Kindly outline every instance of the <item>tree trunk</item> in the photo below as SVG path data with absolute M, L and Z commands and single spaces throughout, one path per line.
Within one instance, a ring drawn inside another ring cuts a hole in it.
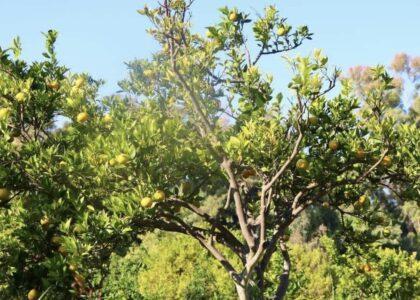
M 260 264 L 254 269 L 256 270 L 257 280 L 257 286 L 259 289 L 260 294 L 261 292 L 261 296 L 263 299 L 264 293 L 264 288 L 265 290 L 264 281 L 264 272 L 261 264 Z
M 290 257 L 289 255 L 285 244 L 284 241 L 280 241 L 280 249 L 284 260 L 283 265 L 283 272 L 281 276 L 280 277 L 280 282 L 276 292 L 275 300 L 281 300 L 285 297 L 289 283 L 289 277 L 291 265 Z
M 238 297 L 239 300 L 248 300 L 250 299 L 246 288 L 247 287 L 242 284 L 235 284 Z

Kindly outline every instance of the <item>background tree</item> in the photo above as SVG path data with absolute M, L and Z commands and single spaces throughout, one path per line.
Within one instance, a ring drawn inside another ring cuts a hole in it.
M 150 19 L 154 27 L 149 31 L 163 47 L 150 61 L 141 61 L 130 65 L 137 80 L 123 82 L 121 86 L 136 92 L 137 98 L 109 97 L 97 102 L 97 82 L 85 75 L 71 75 L 58 64 L 54 51 L 55 31 L 47 33 L 46 61 L 28 65 L 17 57 L 19 46 L 1 52 L 1 130 L 3 137 L 0 142 L 1 188 L 1 296 L 6 298 L 21 297 L 23 291 L 33 300 L 41 292 L 52 299 L 67 299 L 71 297 L 100 297 L 112 253 L 124 253 L 133 242 L 139 242 L 143 233 L 156 229 L 183 234 L 193 238 L 218 261 L 234 284 L 239 299 L 260 298 L 271 292 L 276 299 L 283 298 L 288 287 L 291 261 L 286 244 L 289 226 L 310 206 L 327 206 L 359 223 L 357 231 L 343 221 L 349 239 L 373 241 L 379 199 L 370 193 L 383 184 L 396 184 L 412 195 L 418 194 L 419 133 L 415 125 L 398 122 L 386 115 L 386 100 L 393 91 L 392 79 L 381 66 L 371 70 L 371 79 L 376 83 L 365 98 L 369 115 L 356 113 L 359 104 L 349 80 L 342 81 L 341 93 L 328 99 L 327 93 L 334 88 L 339 74 L 337 70 L 329 71 L 327 58 L 318 50 L 310 57 L 288 58 L 293 74 L 289 87 L 293 92 L 293 103 L 288 107 L 282 106 L 282 94 L 273 95 L 272 76 L 263 74 L 256 65 L 264 57 L 292 50 L 313 36 L 305 25 L 295 29 L 271 6 L 252 23 L 248 15 L 235 9 L 221 8 L 221 22 L 208 28 L 207 39 L 191 32 L 189 18 L 191 1 L 174 0 L 140 11 Z M 275 253 L 284 257 L 281 276 L 267 278 L 269 263 Z M 254 55 L 249 51 L 246 29 L 250 25 L 259 50 Z M 64 128 L 54 129 L 52 125 L 58 116 L 72 120 Z
M 390 184 L 375 192 L 380 199 L 381 207 L 386 216 L 388 227 L 386 231 L 390 231 L 389 236 L 383 240 L 390 246 L 396 247 L 401 246 L 405 249 L 411 251 L 416 251 L 419 246 L 419 238 L 417 233 L 420 229 L 419 224 L 419 210 L 417 196 L 416 194 L 404 193 L 407 189 L 394 184 Z M 420 58 L 417 56 L 411 57 L 404 53 L 398 53 L 394 58 L 389 67 L 394 74 L 394 84 L 397 88 L 391 93 L 386 102 L 388 109 L 387 114 L 394 117 L 397 121 L 419 126 L 418 117 L 419 89 L 420 70 L 419 65 Z M 363 98 L 374 85 L 369 75 L 369 67 L 358 66 L 350 69 L 348 77 L 352 81 L 355 88 L 355 92 Z
M 394 184 L 379 187 L 376 191 L 370 192 L 379 199 L 382 223 L 378 228 L 378 242 L 387 247 L 401 248 L 414 253 L 419 247 L 419 237 L 417 233 L 420 229 L 419 224 L 419 208 L 416 194 L 402 193 L 405 189 Z M 411 57 L 403 52 L 394 56 L 389 68 L 394 76 L 393 84 L 396 88 L 387 96 L 384 103 L 387 107 L 385 114 L 393 117 L 399 122 L 418 125 L 416 107 L 418 100 L 419 76 L 418 57 Z M 330 208 L 319 208 L 313 207 L 306 211 L 300 219 L 295 223 L 292 238 L 293 242 L 307 242 L 316 241 L 322 227 L 326 227 L 330 236 L 334 236 L 338 243 L 343 238 L 341 234 L 342 228 L 339 221 L 340 216 Z M 369 105 L 363 102 L 370 90 L 374 89 L 376 84 L 370 75 L 372 67 L 362 66 L 357 66 L 350 69 L 344 77 L 351 81 L 355 95 L 361 99 L 361 110 L 358 112 L 363 114 L 365 109 L 369 110 Z

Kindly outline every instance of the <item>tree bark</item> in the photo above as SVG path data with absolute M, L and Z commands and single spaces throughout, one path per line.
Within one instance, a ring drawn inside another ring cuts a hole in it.
M 237 284 L 235 284 L 238 297 L 239 300 L 250 300 L 247 290 L 245 285 L 236 283 Z
M 275 300 L 281 300 L 285 297 L 289 283 L 289 277 L 291 265 L 290 256 L 289 256 L 287 248 L 284 242 L 285 241 L 280 240 L 280 249 L 284 260 L 283 265 L 283 272 L 280 277 L 280 282 L 276 292 Z
M 262 299 L 264 295 L 264 288 L 265 290 L 264 281 L 264 271 L 261 265 L 258 265 L 255 270 L 256 270 L 257 280 L 257 286 L 261 295 Z

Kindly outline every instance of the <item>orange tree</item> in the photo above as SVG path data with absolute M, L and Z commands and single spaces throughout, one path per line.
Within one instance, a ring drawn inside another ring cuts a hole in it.
M 36 299 L 40 294 L 55 299 L 74 297 L 100 297 L 110 255 L 125 250 L 131 243 L 139 241 L 140 234 L 156 229 L 185 234 L 196 240 L 222 265 L 235 285 L 239 299 L 263 297 L 266 272 L 273 254 L 279 251 L 284 261 L 283 271 L 277 278 L 276 300 L 286 295 L 291 264 L 286 244 L 289 227 L 302 211 L 313 205 L 330 206 L 343 216 L 350 215 L 366 225 L 363 231 L 348 231 L 348 236 L 362 242 L 374 239 L 370 231 L 377 220 L 377 199 L 368 192 L 395 182 L 408 194 L 418 194 L 419 133 L 414 125 L 398 123 L 385 114 L 386 106 L 384 100 L 393 89 L 391 77 L 380 67 L 371 70 L 370 77 L 376 84 L 365 97 L 369 114 L 356 114 L 359 104 L 349 80 L 343 80 L 338 95 L 327 97 L 339 78 L 339 70 L 329 71 L 327 58 L 318 50 L 312 56 L 288 58 L 293 75 L 289 84 L 291 104 L 284 107 L 282 94 L 273 95 L 273 76 L 263 74 L 258 65 L 261 59 L 295 49 L 312 36 L 306 26 L 294 28 L 271 6 L 253 22 L 247 14 L 234 9 L 222 8 L 222 22 L 208 28 L 207 37 L 192 33 L 189 20 L 191 1 L 165 1 L 156 8 L 146 7 L 139 12 L 147 16 L 154 25 L 149 31 L 163 48 L 151 60 L 132 63 L 131 79 L 120 83 L 124 89 L 134 92 L 137 97 L 109 97 L 96 101 L 99 83 L 86 75 L 72 75 L 58 64 L 54 50 L 56 31 L 47 32 L 46 60 L 29 65 L 19 59 L 20 46 L 17 39 L 11 49 L 1 51 L 0 80 L 0 130 L 0 198 L 1 202 L 0 235 L 0 295 L 11 298 L 28 293 L 28 299 Z M 225 194 L 225 202 L 215 201 L 210 210 L 204 208 L 205 195 L 220 195 Z M 250 25 L 258 51 L 253 56 L 246 33 Z M 68 122 L 63 128 L 53 128 L 57 119 Z
M 386 232 L 391 232 L 381 240 L 390 247 L 401 247 L 406 250 L 417 251 L 419 240 L 416 234 L 419 230 L 417 194 L 410 195 L 403 192 L 406 190 L 403 185 L 402 190 L 399 185 L 395 183 L 390 183 L 382 190 L 375 191 L 375 193 L 381 203 L 382 209 L 386 216 L 388 226 L 382 226 L 382 231 Z M 389 67 L 394 76 L 393 83 L 394 89 L 388 94 L 384 100 L 385 105 L 389 108 L 385 111 L 386 115 L 394 117 L 398 122 L 410 124 L 415 124 L 418 129 L 419 123 L 419 107 L 420 99 L 419 95 L 420 65 L 420 56 L 409 56 L 404 53 L 396 54 Z M 362 101 L 368 95 L 370 90 L 375 88 L 375 82 L 371 80 L 369 67 L 361 66 L 357 66 L 350 69 L 348 76 L 354 87 L 355 92 Z M 359 112 L 363 113 L 363 107 Z M 369 114 L 369 110 L 365 113 Z

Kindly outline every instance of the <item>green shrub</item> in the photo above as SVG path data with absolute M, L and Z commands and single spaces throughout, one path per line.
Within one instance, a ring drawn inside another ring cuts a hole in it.
M 346 253 L 340 254 L 334 241 L 324 235 L 320 240 L 320 247 L 312 249 L 307 245 L 297 244 L 290 244 L 290 255 L 292 259 L 292 269 L 287 297 L 289 299 L 379 299 L 383 300 L 390 299 L 418 299 L 420 295 L 420 263 L 415 257 L 415 253 L 411 255 L 405 251 L 370 246 L 367 250 L 355 245 L 346 249 Z M 267 295 L 272 295 L 278 282 L 277 277 L 282 271 L 282 259 L 276 254 L 268 272 L 269 283 L 267 287 Z
M 367 250 L 357 247 L 348 250 L 346 254 L 338 255 L 332 240 L 324 237 L 321 242 L 325 248 L 331 264 L 331 269 L 334 279 L 334 294 L 336 299 L 418 299 L 420 295 L 420 263 L 415 257 L 415 253 L 411 255 L 407 252 L 399 250 L 376 248 L 372 247 Z
M 157 240 L 155 235 L 151 235 L 147 237 L 142 245 L 143 257 L 145 268 L 140 271 L 138 278 L 138 282 L 141 294 L 147 299 L 235 299 L 234 292 L 234 287 L 225 270 L 212 259 L 207 252 L 202 249 L 200 245 L 189 237 L 175 234 L 166 234 Z
M 144 265 L 141 258 L 143 253 L 139 247 L 136 247 L 131 249 L 124 257 L 114 254 L 111 256 L 111 260 L 109 268 L 110 272 L 105 281 L 103 291 L 106 296 L 106 299 L 113 300 L 132 300 L 143 299 L 140 293 L 137 278 L 141 269 Z
M 216 262 L 210 256 L 195 240 L 180 234 L 150 234 L 145 237 L 141 246 L 130 250 L 126 256 L 122 257 L 114 255 L 110 266 L 110 273 L 105 282 L 104 293 L 106 299 L 130 300 L 137 299 L 236 299 L 234 286 L 225 270 Z
M 287 299 L 415 299 L 420 297 L 420 285 L 418 281 L 420 274 L 420 262 L 408 252 L 374 247 L 364 250 L 356 246 L 347 249 L 345 255 L 339 252 L 334 240 L 323 235 L 317 248 L 302 244 L 289 244 L 292 261 L 292 269 Z M 110 273 L 105 282 L 104 293 L 106 299 L 130 300 L 137 299 L 236 299 L 234 287 L 224 269 L 219 265 L 191 238 L 178 234 L 150 234 L 145 237 L 141 246 L 131 249 L 125 257 L 113 255 L 110 267 Z M 267 272 L 266 297 L 272 296 L 277 288 L 278 278 L 282 271 L 282 259 L 279 254 L 275 254 Z
M 333 288 L 333 279 L 330 273 L 330 263 L 326 254 L 319 248 L 311 249 L 308 245 L 295 244 L 291 244 L 289 250 L 292 261 L 292 268 L 290 276 L 290 281 L 287 296 L 288 299 L 327 299 L 331 297 Z M 283 261 L 280 255 L 276 253 L 273 258 L 272 262 L 269 266 L 267 277 L 268 281 L 266 292 L 266 296 L 274 295 L 278 282 L 278 277 L 282 272 Z

